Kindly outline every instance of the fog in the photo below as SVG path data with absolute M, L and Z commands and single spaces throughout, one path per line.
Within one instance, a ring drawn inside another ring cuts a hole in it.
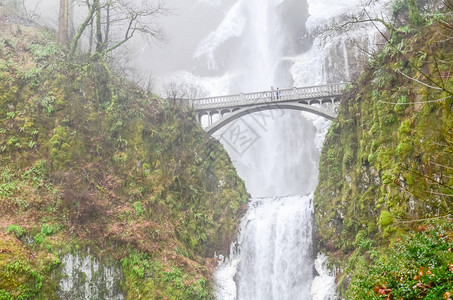
M 155 22 L 163 31 L 164 40 L 148 39 L 138 35 L 114 55 L 124 58 L 124 51 L 129 54 L 125 64 L 131 71 L 135 80 L 146 79 L 151 75 L 155 91 L 164 96 L 162 86 L 167 80 L 188 81 L 200 89 L 199 96 L 252 91 L 272 86 L 291 87 L 293 83 L 288 71 L 292 60 L 279 60 L 282 57 L 292 57 L 310 47 L 310 39 L 302 39 L 305 32 L 305 22 L 308 12 L 306 1 L 290 0 L 269 1 L 275 11 L 270 14 L 280 19 L 273 22 L 279 26 L 275 28 L 263 28 L 263 32 L 273 30 L 275 35 L 285 35 L 273 40 L 274 48 L 261 43 L 270 42 L 264 37 L 260 39 L 253 35 L 259 34 L 257 26 L 267 27 L 269 19 L 265 15 L 260 21 L 252 10 L 261 5 L 261 1 L 213 0 L 199 0 L 195 1 L 177 0 L 166 0 L 168 14 L 159 17 Z M 25 0 L 26 12 L 41 24 L 57 30 L 59 0 Z M 72 7 L 72 21 L 74 29 L 83 21 L 87 13 L 85 4 L 81 1 L 75 0 Z M 278 56 L 279 58 L 267 72 L 268 76 L 256 79 L 254 83 L 250 80 L 250 69 L 255 69 Z M 260 61 L 256 59 L 258 55 L 266 54 L 263 49 L 272 49 L 270 53 Z M 81 46 L 87 48 L 86 36 Z M 257 62 L 260 66 L 252 66 Z M 137 4 L 142 1 L 134 0 Z M 245 76 L 249 77 L 246 81 Z
M 194 54 L 199 43 L 214 28 L 222 21 L 227 8 L 233 1 L 229 0 L 223 1 L 201 1 L 169 0 L 167 3 L 170 10 L 169 14 L 161 18 L 159 22 L 166 38 L 165 42 L 161 43 L 151 42 L 138 44 L 139 50 L 136 54 L 136 63 L 142 71 L 152 72 L 157 75 L 167 75 L 180 70 L 196 71 L 194 64 Z

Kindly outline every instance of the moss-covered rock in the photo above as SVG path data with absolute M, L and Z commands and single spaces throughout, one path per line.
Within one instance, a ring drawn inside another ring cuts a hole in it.
M 15 238 L 12 230 L 6 235 L 9 225 L 16 225 L 23 229 L 28 238 L 15 242 L 18 248 L 33 254 L 37 262 L 28 256 L 12 255 L 10 251 L 0 252 L 1 256 L 10 258 L 0 260 L 2 271 L 18 264 L 0 284 L 1 293 L 26 298 L 30 295 L 45 299 L 54 299 L 59 279 L 54 276 L 63 256 L 76 248 L 86 249 L 88 245 L 95 257 L 122 261 L 125 292 L 130 299 L 179 298 L 210 298 L 213 253 L 227 253 L 248 199 L 243 181 L 238 177 L 228 155 L 219 143 L 204 132 L 197 122 L 193 111 L 186 106 L 159 99 L 109 72 L 102 61 L 90 60 L 68 61 L 52 35 L 42 29 L 8 23 L 1 17 L 0 60 L 0 222 L 1 242 Z M 0 15 L 6 14 L 1 6 Z
M 391 241 L 398 240 L 418 229 L 426 219 L 445 220 L 453 213 L 453 113 L 451 109 L 453 102 L 453 79 L 452 74 L 453 48 L 448 40 L 453 22 L 450 9 L 447 13 L 439 12 L 425 17 L 426 25 L 418 24 L 413 30 L 393 32 L 391 41 L 394 45 L 388 45 L 375 57 L 359 79 L 345 95 L 339 109 L 339 115 L 327 134 L 320 161 L 320 182 L 315 193 L 314 205 L 319 237 L 319 247 L 331 253 L 331 257 L 349 278 L 355 279 L 364 270 L 358 270 L 354 262 L 362 261 L 366 264 L 377 258 L 378 253 L 386 253 Z M 363 234 L 365 230 L 374 248 L 365 250 Z M 375 283 L 376 291 L 386 289 L 382 284 Z M 452 227 L 447 225 L 446 230 L 451 233 Z

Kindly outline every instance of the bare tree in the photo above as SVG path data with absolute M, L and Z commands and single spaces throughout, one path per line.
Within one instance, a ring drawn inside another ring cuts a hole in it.
M 171 80 L 164 84 L 164 90 L 166 94 L 167 99 L 172 100 L 177 100 L 182 99 L 187 96 L 186 95 L 185 89 L 184 89 L 182 84 L 177 82 L 176 80 Z
M 38 17 L 37 13 L 36 12 L 38 7 L 41 3 L 41 0 L 35 1 L 33 9 L 29 10 L 28 8 L 27 10 L 27 5 L 26 0 L 22 0 L 22 6 L 25 14 L 27 18 L 34 19 Z
M 88 13 L 84 21 L 79 27 L 71 45 L 71 55 L 74 55 L 76 51 L 81 38 L 85 31 L 90 27 L 92 28 L 94 39 L 90 44 L 95 43 L 95 51 L 94 55 L 98 55 L 102 57 L 122 46 L 138 34 L 148 39 L 163 40 L 163 36 L 156 22 L 157 18 L 170 12 L 162 0 L 154 2 L 148 0 L 136 3 L 138 1 L 118 0 L 85 0 L 88 9 Z
M 167 99 L 172 100 L 183 100 L 194 99 L 197 97 L 198 93 L 198 88 L 192 83 L 181 81 L 179 81 L 175 79 L 171 79 L 164 84 L 164 91 L 166 94 Z

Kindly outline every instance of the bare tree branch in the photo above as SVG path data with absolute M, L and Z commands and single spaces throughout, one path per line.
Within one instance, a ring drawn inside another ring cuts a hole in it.
M 438 219 L 447 218 L 453 216 L 451 213 L 443 216 L 434 217 L 430 218 L 419 219 L 407 220 L 404 221 L 400 220 L 397 219 L 396 222 L 399 223 L 406 223 L 421 222 L 430 220 L 434 220 Z
M 425 193 L 436 195 L 440 196 L 453 197 L 453 194 L 449 194 L 441 193 L 430 191 L 425 191 Z
M 29 13 L 26 7 L 26 0 L 22 0 L 22 4 L 24 12 L 27 17 L 32 19 L 38 16 L 36 13 L 38 7 L 41 3 L 41 0 L 36 1 L 36 3 L 33 10 Z
M 453 170 L 453 168 L 451 167 L 450 167 L 440 164 L 432 162 L 429 163 L 440 167 L 441 167 L 451 170 Z
M 418 80 L 405 74 L 398 69 L 395 71 L 407 78 L 418 83 L 427 87 L 430 88 L 438 90 L 443 90 L 443 88 L 432 86 L 420 81 L 421 80 Z
M 109 0 L 101 4 L 99 0 L 85 1 L 89 12 L 84 22 L 80 25 L 76 35 L 71 45 L 71 55 L 75 54 L 76 48 L 82 35 L 89 25 L 94 26 L 94 32 L 96 44 L 95 53 L 89 55 L 93 58 L 98 57 L 104 57 L 109 53 L 124 45 L 138 34 L 142 34 L 144 37 L 151 38 L 155 40 L 163 40 L 164 38 L 155 22 L 158 17 L 162 15 L 166 15 L 169 11 L 163 1 L 154 4 L 150 1 L 137 2 L 124 0 Z M 91 49 L 92 42 L 90 38 L 89 44 Z
M 448 96 L 440 99 L 424 101 L 414 102 L 408 102 L 404 103 L 392 102 L 380 100 L 378 102 L 386 104 L 399 105 L 404 105 L 421 104 L 432 103 L 441 102 L 445 100 L 453 97 L 453 96 Z
M 439 88 L 444 91 L 453 96 L 453 92 L 448 90 L 444 87 L 440 85 L 433 79 L 420 69 L 419 67 L 412 63 L 410 59 L 396 46 L 391 42 L 373 21 L 372 22 L 373 26 L 376 28 L 381 35 L 393 49 L 394 49 L 407 60 L 410 65 L 419 72 L 423 75 L 430 81 Z M 369 16 L 368 12 L 365 13 Z

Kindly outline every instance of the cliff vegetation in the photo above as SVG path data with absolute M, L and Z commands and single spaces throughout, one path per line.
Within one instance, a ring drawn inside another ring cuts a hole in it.
M 393 14 L 403 16 L 392 31 L 386 34 L 387 44 L 372 60 L 368 67 L 345 95 L 339 110 L 339 116 L 330 129 L 325 141 L 320 164 L 320 182 L 316 192 L 314 201 L 320 248 L 330 253 L 331 260 L 340 270 L 338 277 L 341 293 L 347 299 L 451 299 L 453 294 L 453 89 L 453 1 L 443 1 L 443 10 L 424 14 L 419 11 L 416 1 L 395 1 Z
M 94 255 L 107 264 L 114 264 L 122 269 L 121 289 L 127 299 L 211 299 L 211 272 L 215 265 L 214 252 L 227 252 L 241 216 L 244 212 L 247 196 L 243 181 L 237 175 L 227 154 L 219 143 L 206 135 L 197 123 L 193 112 L 188 108 L 156 97 L 112 73 L 106 63 L 99 57 L 68 59 L 68 53 L 58 45 L 53 34 L 17 16 L 12 12 L 0 7 L 0 286 L 0 299 L 55 299 L 59 297 L 59 272 L 64 254 L 77 252 Z

